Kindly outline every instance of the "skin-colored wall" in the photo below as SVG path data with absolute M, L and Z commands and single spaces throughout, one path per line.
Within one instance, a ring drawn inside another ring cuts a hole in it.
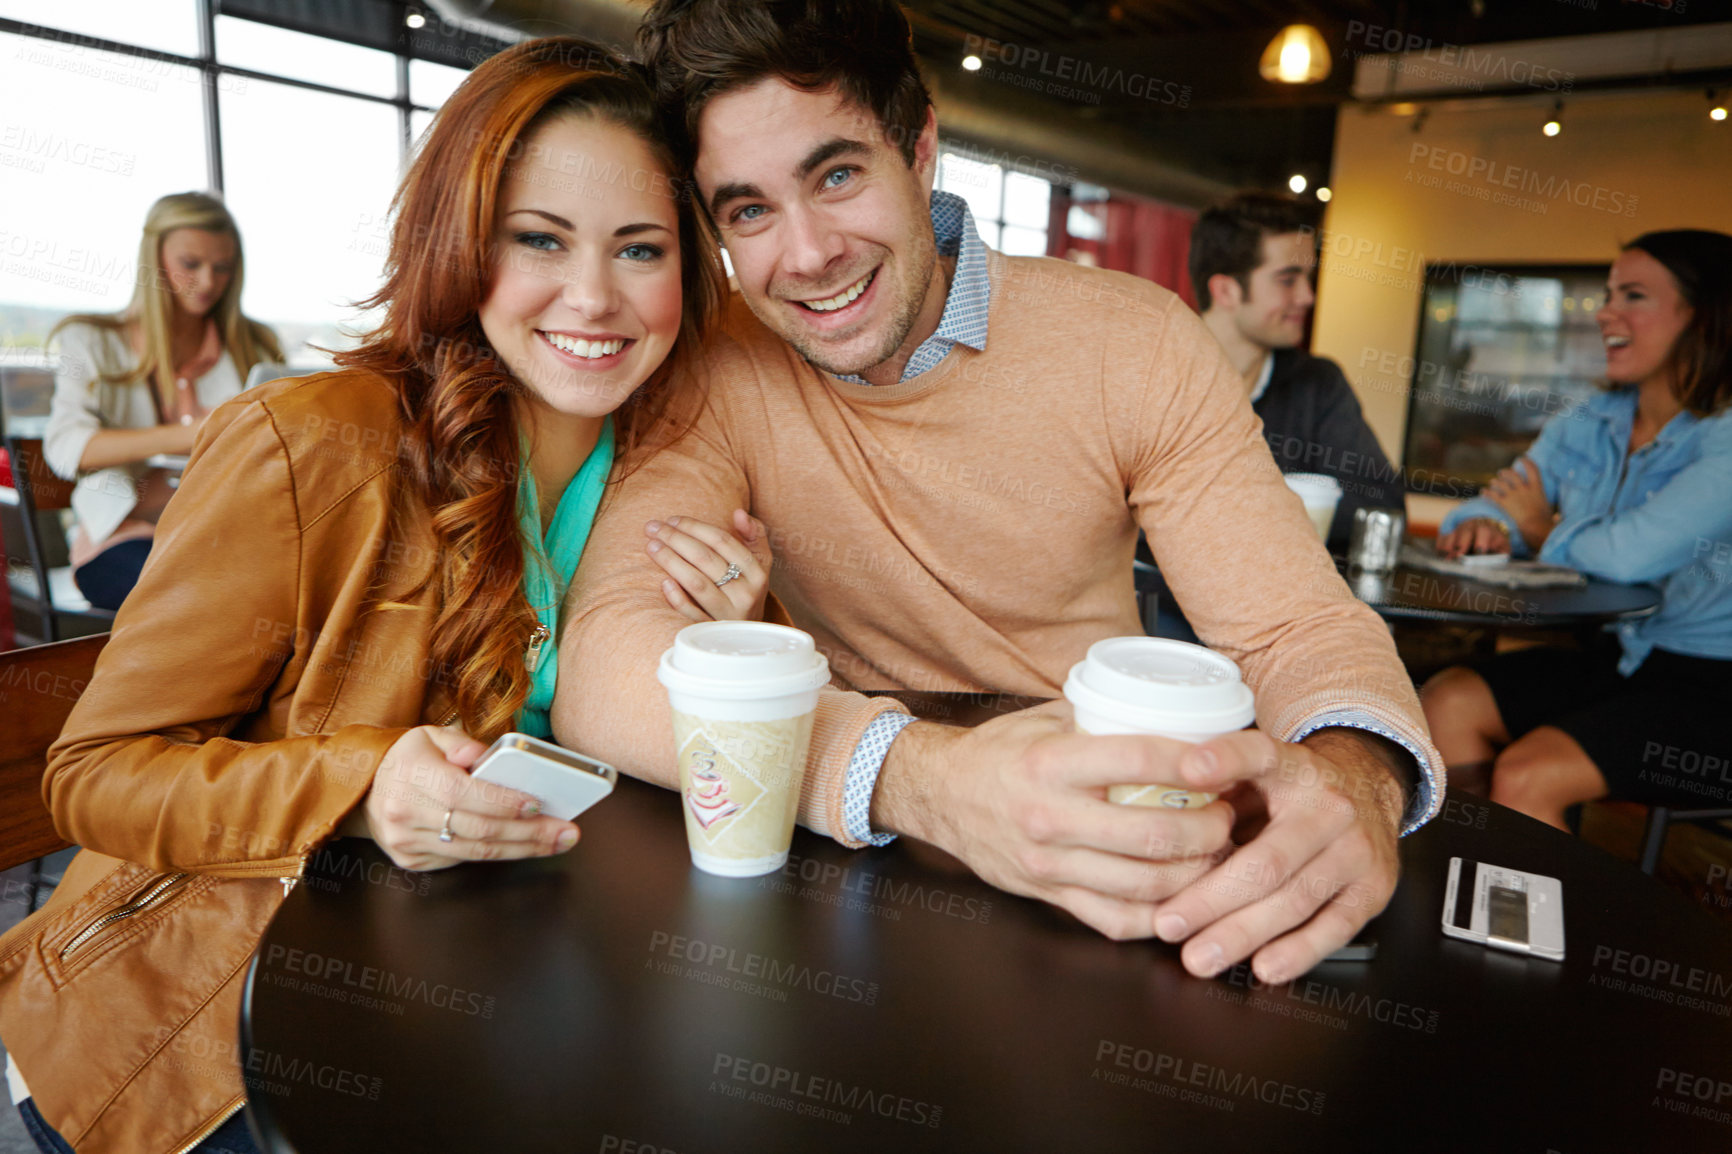
M 1621 242 L 1657 228 L 1702 227 L 1732 231 L 1732 121 L 1712 122 L 1702 90 L 1566 95 L 1562 134 L 1548 140 L 1539 130 L 1551 107 L 1551 98 L 1464 100 L 1432 107 L 1417 133 L 1412 120 L 1381 108 L 1345 105 L 1338 118 L 1331 191 L 1324 227 L 1313 349 L 1339 362 L 1358 393 L 1368 421 L 1393 461 L 1399 459 L 1425 266 L 1429 261 L 1475 264 L 1611 262 Z M 1410 520 L 1436 521 L 1439 505 L 1410 498 Z

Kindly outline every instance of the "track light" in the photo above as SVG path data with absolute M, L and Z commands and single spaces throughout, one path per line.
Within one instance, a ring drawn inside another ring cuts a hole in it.
M 1710 106 L 1709 113 L 1710 119 L 1716 121 L 1724 121 L 1728 119 L 1728 101 L 1713 89 L 1709 89 L 1707 95 Z
M 1543 134 L 1548 137 L 1555 137 L 1561 134 L 1562 128 L 1561 118 L 1563 111 L 1563 103 L 1559 101 L 1554 104 L 1551 115 L 1542 127 Z

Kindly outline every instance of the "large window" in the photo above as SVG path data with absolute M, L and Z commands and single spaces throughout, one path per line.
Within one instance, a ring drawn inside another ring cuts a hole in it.
M 353 344 L 352 333 L 371 326 L 350 305 L 378 289 L 387 240 L 386 214 L 399 177 L 399 114 L 391 105 L 254 80 L 241 95 L 224 101 L 221 125 L 227 202 L 242 232 L 247 260 L 245 303 L 251 315 L 274 325 L 290 359 L 316 360 L 315 347 L 338 349 Z
M 984 243 L 1011 255 L 1046 255 L 1048 218 L 1052 186 L 1045 180 L 949 149 L 940 153 L 937 188 L 960 196 L 968 203 Z
M 218 61 L 239 67 L 386 98 L 396 95 L 395 59 L 390 53 L 240 19 L 218 16 L 214 27 Z
M 102 51 L 51 38 L 0 34 L 0 311 L 0 359 L 37 363 L 47 330 L 68 311 L 119 311 L 133 296 L 140 228 L 149 205 L 163 193 L 209 188 L 198 76 L 194 69 L 141 56 Z
M 47 38 L 65 41 L 64 32 L 188 56 L 198 55 L 197 5 L 191 0 L 0 0 L 0 16 L 35 25 L 44 25 Z
M 318 364 L 329 358 L 316 347 L 345 348 L 370 322 L 351 307 L 379 286 L 390 199 L 408 155 L 438 109 L 468 74 L 463 66 L 497 47 L 440 52 L 356 25 L 340 40 L 214 12 L 215 0 L 0 0 L 0 225 L 0 361 L 43 361 L 48 328 L 70 311 L 119 311 L 132 297 L 139 232 L 149 204 L 168 192 L 220 188 L 241 229 L 246 258 L 245 312 L 277 330 L 291 364 Z M 949 144 L 941 156 L 938 186 L 967 198 L 986 244 L 1012 254 L 1045 254 L 1051 187 L 1046 181 Z M 221 5 L 231 13 L 248 9 L 246 0 Z M 444 65 L 398 52 L 446 58 Z M 462 35 L 442 27 L 440 41 Z M 410 8 L 423 25 L 432 17 Z
M 343 348 L 367 322 L 351 305 L 379 287 L 385 238 L 383 222 L 412 141 L 468 72 L 459 68 L 230 16 L 208 16 L 217 5 L 185 0 L 0 0 L 0 157 L 0 362 L 47 363 L 43 340 L 54 323 L 72 311 L 120 311 L 133 295 L 140 229 L 151 202 L 170 192 L 220 188 L 241 229 L 247 263 L 243 310 L 277 330 L 291 364 L 317 364 L 329 359 L 312 346 Z M 214 78 L 212 99 L 206 99 L 206 74 Z

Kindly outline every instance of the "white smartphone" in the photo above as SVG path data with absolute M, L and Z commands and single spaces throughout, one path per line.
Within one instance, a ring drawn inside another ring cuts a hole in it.
M 1565 942 L 1561 883 L 1558 879 L 1478 862 L 1467 862 L 1451 857 L 1441 925 L 1446 935 L 1499 949 L 1560 961 L 1565 957 Z
M 618 777 L 614 767 L 528 735 L 513 732 L 503 735 L 484 752 L 470 773 L 474 779 L 504 786 L 530 795 L 542 802 L 542 812 L 562 820 L 570 821 L 612 792 Z

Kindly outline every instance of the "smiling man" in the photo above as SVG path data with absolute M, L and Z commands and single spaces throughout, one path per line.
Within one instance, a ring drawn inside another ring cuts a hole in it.
M 802 823 L 855 848 L 904 834 L 943 847 L 996 886 L 1056 904 L 1107 935 L 1184 941 L 1184 965 L 1205 976 L 1250 956 L 1260 980 L 1283 981 L 1310 968 L 1385 905 L 1397 878 L 1397 833 L 1426 821 L 1441 803 L 1440 767 L 1410 683 L 1378 618 L 1349 594 L 1271 458 L 1234 370 L 1196 316 L 1168 291 L 1129 276 L 986 250 L 961 199 L 933 191 L 938 133 L 904 18 L 891 1 L 663 0 L 648 15 L 640 40 L 672 119 L 683 121 L 694 182 L 730 254 L 738 284 L 724 332 L 705 349 L 709 401 L 688 435 L 629 475 L 604 507 L 570 594 L 554 728 L 564 743 L 670 786 L 677 767 L 655 661 L 687 618 L 656 594 L 654 553 L 699 521 L 718 526 L 745 508 L 771 527 L 773 592 L 828 657 L 838 684 L 821 694 L 802 801 Z M 1129 563 L 1140 526 L 1207 643 L 1236 660 L 1256 695 L 1259 727 L 1194 747 L 1157 738 L 1078 735 L 1063 701 L 1008 714 L 969 731 L 911 719 L 882 689 L 983 690 L 1056 698 L 1067 671 L 1097 639 L 1140 632 Z M 1110 783 L 1169 782 L 1225 794 L 1203 810 L 1163 811 L 1107 803 Z M 699 566 L 712 581 L 727 580 L 727 562 L 715 555 Z
M 1192 229 L 1188 265 L 1204 323 L 1219 341 L 1244 382 L 1254 410 L 1264 424 L 1264 436 L 1282 472 L 1326 473 L 1342 484 L 1343 493 L 1328 537 L 1345 545 L 1357 508 L 1404 506 L 1399 474 L 1390 464 L 1364 418 L 1360 405 L 1338 364 L 1300 349 L 1315 296 L 1310 279 L 1317 260 L 1313 213 L 1292 196 L 1247 191 L 1203 212 Z

